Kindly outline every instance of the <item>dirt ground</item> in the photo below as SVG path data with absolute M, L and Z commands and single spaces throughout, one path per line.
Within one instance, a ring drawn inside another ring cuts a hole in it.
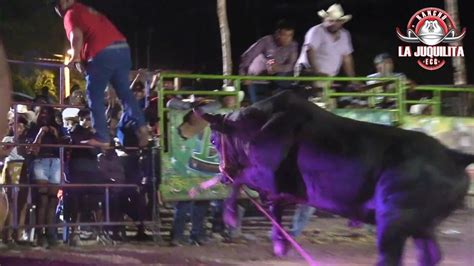
M 268 232 L 269 226 L 253 220 L 244 222 L 244 232 L 245 238 L 231 244 L 215 240 L 204 246 L 169 247 L 165 242 L 160 245 L 134 242 L 113 246 L 89 245 L 78 248 L 72 248 L 65 246 L 49 249 L 26 247 L 0 247 L 0 265 L 174 265 L 280 265 L 285 266 L 306 265 L 305 261 L 292 249 L 286 258 L 278 259 L 271 255 L 271 244 L 268 238 Z M 311 254 L 318 265 L 373 265 L 376 259 L 375 238 L 374 234 L 363 228 L 359 229 L 353 229 L 346 226 L 348 220 L 337 218 L 328 218 L 314 217 L 302 236 L 296 240 Z M 474 265 L 474 209 L 458 211 L 442 224 L 438 230 L 438 234 L 444 255 L 441 265 Z M 411 240 L 406 247 L 404 258 L 404 265 L 416 265 L 416 253 Z M 286 225 L 291 217 L 286 217 Z

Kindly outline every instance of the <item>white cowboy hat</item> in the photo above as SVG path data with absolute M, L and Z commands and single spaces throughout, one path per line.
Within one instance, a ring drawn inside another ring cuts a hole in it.
M 63 110 L 62 115 L 62 116 L 64 120 L 74 118 L 78 118 L 78 114 L 80 110 L 79 108 L 67 108 Z
M 236 89 L 234 86 L 230 86 L 224 85 L 223 87 L 223 91 L 229 92 L 233 92 L 237 90 Z M 237 97 L 239 102 L 242 102 L 243 98 L 244 100 L 245 94 L 243 91 L 238 91 L 238 97 Z
M 34 122 L 36 119 L 36 115 L 34 111 L 28 110 L 27 106 L 19 104 L 18 106 L 17 104 L 17 113 L 19 114 L 23 114 L 28 121 L 29 122 Z M 11 109 L 12 118 L 15 116 L 13 111 L 15 110 Z
M 328 11 L 322 10 L 318 11 L 318 15 L 322 18 L 325 19 L 327 18 L 336 20 L 341 21 L 344 23 L 348 21 L 352 18 L 352 15 L 344 15 L 344 12 L 340 4 L 333 4 L 326 10 Z

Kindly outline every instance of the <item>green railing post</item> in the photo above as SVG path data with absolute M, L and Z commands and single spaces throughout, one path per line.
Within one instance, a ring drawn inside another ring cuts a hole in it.
M 397 103 L 398 109 L 398 123 L 399 125 L 403 123 L 405 114 L 406 113 L 405 96 L 406 91 L 405 88 L 405 84 L 403 83 L 401 78 L 397 78 L 396 83 L 397 92 L 398 96 L 398 105 Z
M 237 96 L 236 94 L 237 102 L 237 109 L 240 108 L 240 101 L 238 99 L 239 93 L 241 90 L 241 79 L 236 79 L 234 85 L 236 90 Z
M 324 83 L 323 92 L 323 102 L 324 102 L 326 107 L 328 110 L 333 109 L 333 106 L 331 104 L 331 90 L 330 92 L 331 81 L 330 83 L 329 81 Z
M 441 115 L 441 91 L 437 90 L 433 92 L 433 100 L 435 101 L 434 106 L 434 110 L 433 110 L 434 115 L 439 116 Z
M 161 74 L 158 83 L 158 104 L 159 124 L 160 139 L 159 140 L 161 149 L 160 150 L 160 155 L 164 155 L 163 154 L 165 150 L 165 144 L 164 140 L 165 136 L 164 127 L 165 119 L 164 100 L 165 102 L 164 91 L 164 76 L 162 75 Z

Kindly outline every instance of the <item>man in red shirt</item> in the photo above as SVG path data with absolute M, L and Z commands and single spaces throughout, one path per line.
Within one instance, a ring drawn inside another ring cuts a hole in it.
M 133 120 L 135 129 L 139 138 L 139 146 L 147 145 L 149 136 L 143 113 L 129 88 L 129 73 L 131 65 L 130 49 L 124 36 L 106 17 L 97 11 L 74 0 L 55 0 L 55 8 L 57 12 L 64 20 L 64 27 L 72 49 L 72 56 L 71 63 L 81 72 L 85 73 L 87 85 L 88 102 L 92 113 L 92 125 L 96 131 L 95 138 L 85 141 L 84 143 L 101 147 L 108 147 L 111 143 L 105 115 L 105 108 L 103 102 L 105 89 L 109 81 L 115 90 L 124 107 L 124 112 Z

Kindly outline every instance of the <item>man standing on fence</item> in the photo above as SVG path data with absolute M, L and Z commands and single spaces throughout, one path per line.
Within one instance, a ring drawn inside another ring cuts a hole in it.
M 92 114 L 92 124 L 96 132 L 94 138 L 83 142 L 91 145 L 105 148 L 110 146 L 110 138 L 105 115 L 105 109 L 103 103 L 105 89 L 108 83 L 111 83 L 124 107 L 124 111 L 136 122 L 135 130 L 138 136 L 140 146 L 147 146 L 149 135 L 143 113 L 129 88 L 129 73 L 131 66 L 130 48 L 124 36 L 105 16 L 92 8 L 72 0 L 55 0 L 55 8 L 57 12 L 64 20 L 64 27 L 72 49 L 72 56 L 71 63 L 80 72 L 86 74 L 88 101 Z
M 342 26 L 353 17 L 350 15 L 345 15 L 342 7 L 338 4 L 334 4 L 326 10 L 321 10 L 317 13 L 324 21 L 320 24 L 309 29 L 305 36 L 304 43 L 299 57 L 295 66 L 295 76 L 303 75 L 316 76 L 335 76 L 339 73 L 341 66 L 347 76 L 354 77 L 355 75 L 354 64 L 352 54 L 353 50 L 350 33 Z

